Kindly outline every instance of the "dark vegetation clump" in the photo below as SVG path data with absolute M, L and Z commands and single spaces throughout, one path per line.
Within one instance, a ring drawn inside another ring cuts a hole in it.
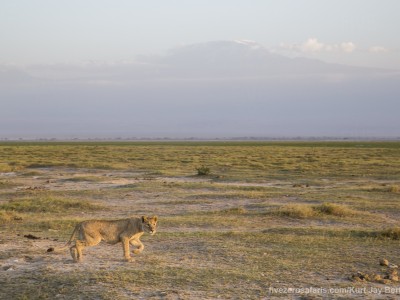
M 205 176 L 209 175 L 211 171 L 210 168 L 203 166 L 196 168 L 197 172 L 197 175 L 200 176 Z

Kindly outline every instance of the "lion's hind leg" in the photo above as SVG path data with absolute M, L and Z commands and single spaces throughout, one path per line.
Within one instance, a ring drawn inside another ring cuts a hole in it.
M 85 246 L 86 242 L 82 240 L 76 240 L 75 243 L 75 245 L 70 248 L 70 252 L 74 262 L 81 262 L 83 258 L 82 250 L 86 247 Z
M 75 246 L 70 247 L 70 252 L 72 257 L 74 261 L 75 262 L 79 262 L 81 260 L 78 256 L 78 251 L 76 245 L 73 245 Z
M 82 254 L 83 249 L 90 246 L 94 246 L 100 243 L 101 241 L 101 237 L 92 237 L 87 235 L 86 234 L 85 239 L 79 240 L 79 239 L 75 241 L 75 245 L 70 248 L 71 255 L 75 262 L 81 262 L 83 258 L 83 252 Z

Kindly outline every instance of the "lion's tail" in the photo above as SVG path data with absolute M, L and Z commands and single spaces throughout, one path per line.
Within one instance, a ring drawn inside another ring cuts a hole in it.
M 59 248 L 54 248 L 52 247 L 47 250 L 47 252 L 60 251 L 66 250 L 71 244 L 74 239 L 75 239 L 78 232 L 81 224 L 77 224 L 74 229 L 74 230 L 71 235 L 69 241 L 63 246 Z

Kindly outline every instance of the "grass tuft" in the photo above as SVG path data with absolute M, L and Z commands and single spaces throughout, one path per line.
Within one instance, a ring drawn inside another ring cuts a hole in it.
M 197 172 L 197 175 L 200 176 L 205 176 L 209 175 L 211 171 L 210 168 L 203 166 L 196 168 Z
M 247 212 L 247 210 L 245 208 L 241 207 L 233 207 L 235 208 L 231 208 L 220 211 L 219 213 L 224 214 L 246 214 Z
M 312 209 L 323 214 L 336 216 L 343 217 L 357 215 L 355 214 L 359 213 L 351 209 L 344 205 L 341 205 L 329 203 L 323 203 L 323 204 L 316 206 Z
M 285 205 L 278 210 L 277 213 L 278 215 L 293 218 L 301 218 L 299 219 L 314 217 L 316 216 L 316 211 L 310 205 L 298 204 L 287 204 L 289 205 Z

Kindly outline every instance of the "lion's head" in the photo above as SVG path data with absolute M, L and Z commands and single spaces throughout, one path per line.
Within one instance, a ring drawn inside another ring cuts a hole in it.
M 157 220 L 158 220 L 157 216 L 150 217 L 150 218 L 146 216 L 142 216 L 142 223 L 143 229 L 144 231 L 149 233 L 153 236 L 156 232 L 157 226 Z

